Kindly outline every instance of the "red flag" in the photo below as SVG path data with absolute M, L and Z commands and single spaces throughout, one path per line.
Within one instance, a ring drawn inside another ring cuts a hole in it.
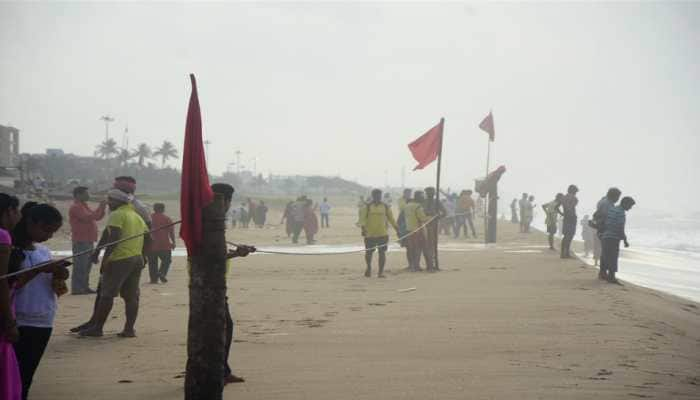
M 482 121 L 479 125 L 479 128 L 484 131 L 488 133 L 490 141 L 494 141 L 495 139 L 495 133 L 494 122 L 492 114 L 492 112 L 489 112 L 489 113 Z
M 196 84 L 194 74 L 190 74 L 192 89 L 186 121 L 185 140 L 182 155 L 181 195 L 180 199 L 181 217 L 182 221 L 180 231 L 180 237 L 184 240 L 190 257 L 198 254 L 202 241 L 202 209 L 213 201 L 214 195 L 210 186 L 206 165 L 202 135 L 202 129 L 201 116 Z
M 408 146 L 414 158 L 418 163 L 414 170 L 422 169 L 428 165 L 437 158 L 441 150 L 441 146 L 443 134 L 443 130 L 444 118 L 439 123 L 417 139 L 409 144 Z

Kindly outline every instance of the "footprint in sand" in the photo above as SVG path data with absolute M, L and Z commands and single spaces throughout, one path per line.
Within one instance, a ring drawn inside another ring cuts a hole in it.
M 326 323 L 330 321 L 326 320 L 320 320 L 308 318 L 306 319 L 296 321 L 297 325 L 306 327 L 311 328 L 317 328 L 321 327 Z

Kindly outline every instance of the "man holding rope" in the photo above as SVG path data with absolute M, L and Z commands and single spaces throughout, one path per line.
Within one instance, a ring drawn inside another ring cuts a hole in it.
M 383 273 L 386 261 L 386 254 L 389 238 L 387 229 L 388 223 L 392 226 L 398 234 L 398 226 L 393 216 L 391 209 L 386 203 L 382 202 L 382 191 L 379 189 L 374 189 L 371 193 L 372 201 L 364 206 L 360 211 L 360 225 L 366 248 L 365 259 L 367 267 L 365 273 L 365 277 L 371 277 L 372 261 L 374 251 L 378 249 L 379 255 L 379 268 L 377 278 L 385 278 Z
M 98 337 L 103 335 L 103 327 L 113 307 L 113 300 L 118 294 L 124 299 L 126 319 L 124 330 L 117 336 L 124 337 L 135 337 L 134 327 L 138 313 L 139 303 L 139 285 L 141 272 L 144 266 L 143 254 L 145 243 L 144 236 L 137 236 L 129 240 L 107 247 L 101 265 L 102 276 L 99 298 L 96 305 L 93 324 L 80 331 L 80 336 L 87 336 Z M 111 212 L 100 243 L 110 243 L 118 241 L 123 238 L 135 236 L 148 231 L 146 224 L 131 204 L 131 196 L 119 189 L 113 189 L 108 192 L 108 205 Z M 97 261 L 100 252 L 99 247 L 93 256 L 93 262 Z

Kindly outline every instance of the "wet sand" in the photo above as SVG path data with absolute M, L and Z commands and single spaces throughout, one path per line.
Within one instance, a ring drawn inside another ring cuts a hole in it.
M 700 398 L 700 305 L 629 284 L 620 287 L 596 280 L 596 271 L 577 260 L 563 261 L 543 247 L 544 239 L 540 234 L 520 235 L 512 224 L 502 223 L 498 246 L 482 247 L 477 240 L 447 242 L 440 256 L 442 272 L 435 274 L 404 272 L 405 258 L 402 252 L 389 253 L 387 279 L 363 278 L 363 255 L 289 257 L 262 254 L 237 261 L 228 282 L 230 302 L 236 325 L 234 346 L 230 360 L 236 374 L 244 376 L 248 382 L 225 387 L 224 399 L 571 399 Z M 61 298 L 54 334 L 35 379 L 32 399 L 181 399 L 186 355 L 187 291 L 183 258 L 176 258 L 166 285 L 149 285 L 144 270 L 141 311 L 137 325 L 138 339 L 120 339 L 115 336 L 123 324 L 123 304 L 117 300 L 103 339 L 80 339 L 66 331 L 89 315 L 93 296 L 66 296 Z M 337 226 L 321 234 L 322 243 L 352 243 L 358 240 L 351 209 L 338 216 Z M 229 232 L 229 238 L 248 243 L 279 244 L 287 241 L 278 226 L 267 229 Z M 51 244 L 55 250 L 61 245 L 60 237 Z

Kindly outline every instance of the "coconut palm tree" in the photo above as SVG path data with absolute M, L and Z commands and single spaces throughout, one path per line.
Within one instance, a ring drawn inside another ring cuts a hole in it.
M 153 154 L 151 148 L 145 143 L 140 143 L 137 147 L 133 152 L 131 157 L 138 158 L 138 164 L 140 167 L 144 167 L 145 160 L 152 158 Z
M 174 145 L 170 142 L 166 140 L 162 144 L 153 154 L 153 157 L 161 157 L 161 168 L 164 168 L 166 162 L 171 158 L 177 159 L 179 157 L 178 152 Z
M 127 167 L 128 161 L 132 159 L 133 158 L 131 153 L 127 149 L 121 148 L 123 149 L 120 149 L 118 154 L 117 156 L 117 160 L 121 166 Z
M 108 159 L 113 155 L 119 154 L 119 152 L 116 141 L 114 139 L 108 138 L 97 146 L 96 151 L 96 155 L 103 158 Z

